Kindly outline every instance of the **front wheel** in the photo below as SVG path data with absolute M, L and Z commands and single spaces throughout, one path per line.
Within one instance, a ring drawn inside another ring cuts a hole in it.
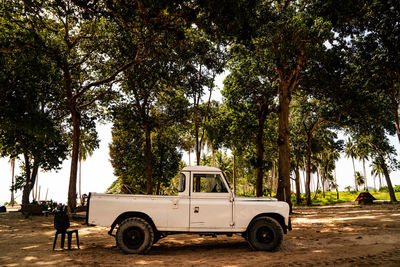
M 151 225 L 144 219 L 134 217 L 136 218 L 129 218 L 123 221 L 120 225 L 117 231 L 116 236 L 116 242 L 119 248 L 126 253 L 131 254 L 143 254 L 148 252 L 151 247 L 153 243 L 154 237 L 154 232 Z
M 253 221 L 248 231 L 247 235 L 247 239 L 251 247 L 256 250 L 267 251 L 272 251 L 279 247 L 282 241 L 283 237 L 283 231 L 281 225 L 275 219 L 268 217 L 260 217 Z

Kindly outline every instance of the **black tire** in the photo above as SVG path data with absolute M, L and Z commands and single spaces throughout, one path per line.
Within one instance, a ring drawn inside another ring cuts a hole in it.
M 126 219 L 120 224 L 116 234 L 116 242 L 119 248 L 123 251 L 128 254 L 144 254 L 148 252 L 151 247 L 153 243 L 154 237 L 154 232 L 151 225 L 145 220 L 141 218 L 134 217 Z
M 282 242 L 283 236 L 283 230 L 280 224 L 275 219 L 268 217 L 261 217 L 254 220 L 249 227 L 247 235 L 247 239 L 251 247 L 255 250 L 268 251 L 272 251 L 278 248 Z

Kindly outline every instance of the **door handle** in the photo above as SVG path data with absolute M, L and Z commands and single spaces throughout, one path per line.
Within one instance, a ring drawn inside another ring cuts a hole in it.
M 199 213 L 199 207 L 195 207 L 194 209 L 194 213 Z

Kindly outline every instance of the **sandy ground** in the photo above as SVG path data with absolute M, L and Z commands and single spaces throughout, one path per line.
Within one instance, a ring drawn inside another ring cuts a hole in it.
M 59 242 L 56 250 L 52 252 L 52 245 L 55 232 L 52 224 L 53 217 L 31 217 L 26 219 L 18 212 L 0 213 L 0 266 L 33 266 L 37 265 L 62 266 L 118 266 L 141 265 L 157 266 L 161 265 L 178 266 L 184 265 L 196 266 L 200 265 L 213 266 L 350 266 L 400 266 L 400 205 L 384 204 L 365 206 L 360 206 L 352 204 L 343 204 L 329 207 L 299 208 L 294 210 L 293 221 L 293 231 L 284 236 L 284 240 L 279 250 L 275 252 L 262 252 L 252 251 L 245 240 L 241 236 L 200 237 L 196 235 L 176 235 L 166 237 L 153 246 L 148 255 L 125 255 L 116 247 L 114 238 L 106 234 L 108 229 L 101 227 L 89 227 L 82 225 L 83 221 L 75 220 L 72 224 L 72 229 L 79 229 L 79 233 L 81 249 L 61 250 Z

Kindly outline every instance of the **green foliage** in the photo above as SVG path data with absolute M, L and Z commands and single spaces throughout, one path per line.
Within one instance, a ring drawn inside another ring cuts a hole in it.
M 343 192 L 339 192 L 339 199 L 337 199 L 337 193 L 335 192 L 331 192 L 327 191 L 326 193 L 325 191 L 325 198 L 321 196 L 323 195 L 318 194 L 316 199 L 312 199 L 312 205 L 315 206 L 321 206 L 347 202 L 353 202 L 358 196 L 360 192 L 347 191 Z M 374 192 L 370 191 L 371 194 L 378 200 L 390 200 L 390 195 L 386 192 Z M 303 206 L 306 204 L 302 203 L 300 204 L 294 204 L 294 206 Z M 292 202 L 295 203 L 295 197 L 292 193 Z M 397 198 L 400 197 L 400 193 L 397 192 L 396 195 Z M 304 194 L 302 194 L 302 198 L 305 198 Z
M 394 192 L 400 192 L 400 185 L 395 185 L 393 189 L 394 189 Z
M 383 187 L 379 188 L 379 191 L 382 192 L 388 192 L 389 191 L 387 186 L 381 186 Z
M 111 162 L 114 168 L 114 173 L 118 178 L 107 191 L 111 193 L 146 193 L 145 163 L 146 165 L 145 146 L 145 133 L 142 124 L 142 117 L 129 107 L 131 105 L 121 105 L 115 109 L 115 117 L 112 132 L 113 141 L 110 145 L 110 150 Z M 180 161 L 182 156 L 178 149 L 180 141 L 178 128 L 176 124 L 157 124 L 153 126 L 151 137 L 152 165 L 153 188 L 158 192 L 162 192 L 156 189 L 164 189 L 169 187 L 172 178 L 178 173 Z M 160 123 L 166 118 L 164 113 L 159 113 L 158 116 Z M 153 115 L 157 113 L 157 109 L 154 109 Z
M 22 27 L 13 20 L 21 20 L 20 24 L 24 24 L 20 8 L 17 4 L 14 9 L 10 9 L 0 20 L 1 34 L 0 38 L 1 46 L 10 49 L 0 53 L 0 60 L 2 68 L 0 70 L 0 156 L 20 157 L 22 155 L 25 162 L 22 166 L 23 176 L 18 179 L 14 189 L 25 187 L 23 196 L 23 202 L 28 201 L 29 193 L 35 182 L 34 175 L 39 168 L 46 171 L 58 169 L 60 165 L 67 155 L 67 144 L 65 140 L 65 134 L 61 126 L 62 122 L 60 116 L 60 87 L 62 83 L 60 71 L 47 55 L 28 45 L 21 46 L 21 42 L 27 44 L 34 41 L 34 36 L 29 30 Z

